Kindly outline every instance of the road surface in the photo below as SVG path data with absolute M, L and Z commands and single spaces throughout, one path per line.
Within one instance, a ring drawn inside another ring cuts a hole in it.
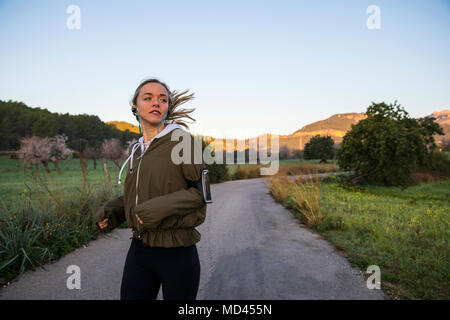
M 231 181 L 212 185 L 213 204 L 208 204 L 206 221 L 196 229 L 202 234 L 201 241 L 197 243 L 201 266 L 201 276 L 197 300 L 222 299 L 262 300 L 273 299 L 387 299 L 381 290 L 367 288 L 362 272 L 350 266 L 347 260 L 336 251 L 333 246 L 318 235 L 300 224 L 289 211 L 274 201 L 264 182 L 266 178 Z M 110 233 L 90 242 L 86 248 L 80 248 L 66 255 L 56 262 L 45 266 L 46 270 L 39 268 L 35 271 L 27 271 L 16 281 L 11 283 L 8 287 L 0 289 L 0 299 L 119 299 L 121 279 L 126 255 L 130 245 L 131 229 L 117 229 Z M 68 289 L 66 283 L 69 276 L 66 269 L 71 265 L 80 266 L 81 276 L 80 289 Z M 157 300 L 163 299 L 161 287 Z

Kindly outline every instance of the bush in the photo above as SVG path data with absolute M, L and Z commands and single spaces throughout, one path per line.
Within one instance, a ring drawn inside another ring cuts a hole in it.
M 374 103 L 366 110 L 367 118 L 351 126 L 351 130 L 345 135 L 337 154 L 336 159 L 340 167 L 344 170 L 354 170 L 359 175 L 363 176 L 368 183 L 389 186 L 401 186 L 405 189 L 410 183 L 410 178 L 418 166 L 427 166 L 433 162 L 431 153 L 437 148 L 433 138 L 433 134 L 443 134 L 442 129 L 433 117 L 414 119 L 408 117 L 408 113 L 395 103 L 394 104 Z
M 32 198 L 30 192 L 23 192 L 21 201 L 10 203 L 9 207 L 2 201 L 3 208 L 0 212 L 0 284 L 3 284 L 22 274 L 27 269 L 36 267 L 55 260 L 94 239 L 101 232 L 93 225 L 92 216 L 109 196 L 105 187 L 93 194 L 88 187 L 76 189 L 69 196 L 55 193 L 49 190 L 51 198 L 41 194 L 37 185 L 31 189 L 35 191 Z
M 230 179 L 227 166 L 226 164 L 220 164 L 214 163 L 212 164 L 207 164 L 206 166 L 209 172 L 210 183 L 217 183 L 229 180 Z
M 235 180 L 253 178 L 258 178 L 262 175 L 260 175 L 260 170 L 261 166 L 259 165 L 238 165 L 235 171 L 232 176 L 232 179 Z

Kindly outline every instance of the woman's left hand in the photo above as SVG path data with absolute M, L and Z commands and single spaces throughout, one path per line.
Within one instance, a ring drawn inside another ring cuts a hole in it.
M 140 224 L 143 224 L 142 220 L 139 218 L 137 214 L 136 215 L 136 216 Z

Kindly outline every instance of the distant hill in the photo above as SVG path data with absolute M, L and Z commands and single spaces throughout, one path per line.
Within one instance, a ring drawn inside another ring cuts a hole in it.
M 343 113 L 341 114 L 336 114 L 326 119 L 309 124 L 289 135 L 278 135 L 279 139 L 279 147 L 286 146 L 293 150 L 303 150 L 305 145 L 313 136 L 317 135 L 324 136 L 328 135 L 332 137 L 336 144 L 340 144 L 344 135 L 351 129 L 351 125 L 354 124 L 367 117 L 364 113 Z M 249 146 L 247 138 L 245 144 L 245 148 L 235 147 L 236 150 L 242 151 Z M 213 142 L 213 144 L 216 150 L 223 149 L 222 146 Z M 268 144 L 270 144 L 270 134 L 267 135 Z M 229 144 L 233 143 L 231 140 Z
M 304 126 L 300 129 L 288 135 L 279 135 L 279 147 L 287 146 L 292 150 L 298 149 L 303 150 L 305 145 L 313 136 L 317 135 L 324 136 L 328 135 L 332 137 L 336 145 L 340 144 L 345 134 L 350 130 L 352 125 L 367 117 L 365 113 L 340 113 L 323 120 L 320 120 Z M 434 135 L 438 146 L 450 142 L 450 110 L 443 110 L 432 114 L 436 119 L 435 121 L 440 124 L 443 128 L 445 136 Z M 229 150 L 237 150 L 242 151 L 249 147 L 249 139 L 242 140 L 238 139 L 235 147 L 234 143 L 234 139 L 230 138 L 227 142 Z M 113 121 L 107 123 L 115 125 L 119 129 L 123 131 L 127 129 L 133 132 L 139 133 L 138 127 L 123 121 Z M 218 151 L 227 147 L 213 141 L 212 144 Z M 215 139 L 213 137 L 207 136 L 202 136 L 208 140 Z M 268 144 L 270 141 L 271 134 L 267 133 Z M 237 146 L 237 143 L 242 143 L 244 147 Z M 216 139 L 220 139 L 220 137 L 214 137 Z
M 436 118 L 435 122 L 440 123 L 438 124 L 442 127 L 445 134 L 444 136 L 440 135 L 435 135 L 436 144 L 439 146 L 445 146 L 443 145 L 449 146 L 450 144 L 450 110 L 443 110 L 441 111 L 432 113 L 432 116 Z
M 106 124 L 111 124 L 115 126 L 118 129 L 122 131 L 126 131 L 127 129 L 131 132 L 133 132 L 139 134 L 139 127 L 124 121 L 109 121 L 111 122 L 106 122 Z

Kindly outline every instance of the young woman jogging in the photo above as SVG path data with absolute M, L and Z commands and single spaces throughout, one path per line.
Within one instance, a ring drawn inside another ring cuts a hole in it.
M 127 162 L 129 162 L 124 187 L 124 195 L 104 204 L 94 216 L 94 222 L 103 232 L 109 232 L 126 220 L 133 233 L 132 240 L 125 262 L 120 293 L 121 299 L 156 299 L 161 285 L 164 300 L 195 300 L 199 286 L 200 274 L 200 263 L 196 245 L 202 235 L 194 228 L 204 222 L 206 215 L 206 204 L 199 183 L 206 167 L 202 156 L 200 164 L 194 162 L 195 143 L 198 143 L 191 134 L 181 128 L 187 126 L 180 118 L 186 117 L 195 120 L 187 114 L 195 110 L 175 110 L 179 105 L 192 99 L 193 94 L 186 96 L 182 93 L 171 92 L 166 84 L 156 79 L 149 79 L 142 82 L 137 88 L 131 102 L 133 112 L 137 118 L 143 135 L 133 147 L 119 174 L 119 178 Z M 190 141 L 190 161 L 177 163 L 171 159 L 172 150 L 180 141 L 172 141 L 171 136 L 175 133 Z

